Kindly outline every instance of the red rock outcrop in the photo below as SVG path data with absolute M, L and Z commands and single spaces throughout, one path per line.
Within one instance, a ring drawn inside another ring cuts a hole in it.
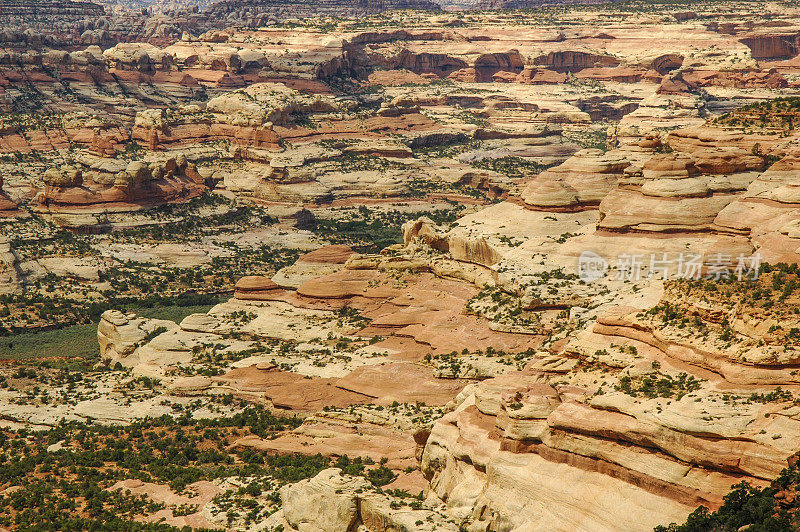
M 748 187 L 765 165 L 764 155 L 754 153 L 753 146 L 763 139 L 766 146 L 773 145 L 777 140 L 766 135 L 750 134 L 710 127 L 677 129 L 666 136 L 666 142 L 671 152 L 654 154 L 645 160 L 639 174 L 630 167 L 629 176 L 621 187 L 610 192 L 600 203 L 601 218 L 597 228 L 615 231 L 714 231 L 716 216 L 744 190 Z
M 654 59 L 650 65 L 652 69 L 662 75 L 666 74 L 681 67 L 684 60 L 683 56 L 676 54 L 664 54 Z
M 648 71 L 644 69 L 625 66 L 617 66 L 607 67 L 604 66 L 600 67 L 588 67 L 575 71 L 576 78 L 581 79 L 604 81 L 609 81 L 623 83 L 636 83 L 640 81 L 648 75 Z
M 300 256 L 297 261 L 308 263 L 337 264 L 345 264 L 349 258 L 355 254 L 351 247 L 344 245 L 328 245 Z
M 273 299 L 283 291 L 279 286 L 267 277 L 254 275 L 240 278 L 235 284 L 234 298 L 242 300 L 258 300 Z
M 395 69 L 405 69 L 418 74 L 434 74 L 440 77 L 446 77 L 455 71 L 468 67 L 467 62 L 462 59 L 443 53 L 434 53 L 426 52 L 416 53 L 404 48 L 396 57 L 391 60 L 391 67 Z
M 587 149 L 579 152 L 557 167 L 547 170 L 531 180 L 521 194 L 522 199 L 529 207 L 547 210 L 576 209 L 599 205 L 600 201 L 612 190 L 617 187 L 618 181 L 623 175 L 623 170 L 631 164 L 622 157 L 595 149 Z
M 456 70 L 449 74 L 448 78 L 454 81 L 468 83 L 474 83 L 478 82 L 478 75 L 475 69 L 471 67 L 463 68 Z
M 192 163 L 188 162 L 184 156 L 151 163 L 137 161 L 131 162 L 114 173 L 104 171 L 74 167 L 51 168 L 44 176 L 45 188 L 37 197 L 36 211 L 51 214 L 72 214 L 76 215 L 103 212 L 122 212 L 142 209 L 163 203 L 195 197 L 207 190 L 203 180 Z
M 517 74 L 521 72 L 524 66 L 524 61 L 518 50 L 512 50 L 505 53 L 497 53 L 483 54 L 476 59 L 474 65 L 477 81 L 482 82 L 493 81 L 493 76 L 501 71 L 513 74 Z
M 568 78 L 567 73 L 559 72 L 545 68 L 539 68 L 528 66 L 526 66 L 519 74 L 517 79 L 520 83 L 537 84 L 560 84 L 566 82 Z
M 541 65 L 558 72 L 576 72 L 586 68 L 597 67 L 611 67 L 619 65 L 621 61 L 613 57 L 580 51 L 561 51 L 557 52 L 551 52 L 546 55 L 535 57 L 532 62 L 536 65 Z
M 800 51 L 800 35 L 796 33 L 789 33 L 785 34 L 755 34 L 741 39 L 741 42 L 750 48 L 752 55 L 756 59 L 784 59 L 797 56 Z

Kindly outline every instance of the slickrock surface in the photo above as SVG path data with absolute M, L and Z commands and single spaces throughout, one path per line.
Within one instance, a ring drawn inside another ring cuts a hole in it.
M 610 192 L 616 188 L 618 179 L 623 176 L 623 171 L 629 164 L 624 158 L 611 155 L 598 150 L 587 149 L 577 153 L 560 165 L 544 172 L 532 180 L 521 194 L 523 201 L 532 207 L 548 209 L 568 208 L 579 208 L 585 206 L 597 205 Z
M 345 530 L 358 528 L 372 532 L 383 530 L 457 530 L 458 526 L 442 512 L 428 509 L 393 509 L 389 497 L 372 492 L 370 484 L 361 478 L 342 476 L 339 469 L 327 469 L 312 478 L 283 488 L 281 492 L 282 510 L 270 517 L 267 526 L 283 526 L 291 530 L 313 529 L 318 530 Z
M 274 276 L 273 281 L 285 287 L 298 288 L 304 283 L 317 277 L 337 272 L 344 268 L 346 261 L 355 253 L 349 246 L 341 245 L 333 245 L 323 247 L 303 255 L 294 264 L 281 269 Z
M 123 446 L 142 438 L 157 458 L 141 455 L 138 474 L 110 474 L 101 488 L 131 490 L 137 521 L 236 530 L 643 530 L 684 520 L 699 504 L 715 510 L 737 483 L 767 486 L 793 458 L 800 435 L 799 312 L 800 199 L 798 9 L 731 1 L 698 4 L 689 11 L 669 5 L 537 6 L 524 2 L 488 2 L 499 11 L 450 12 L 453 6 L 421 1 L 355 3 L 231 0 L 210 5 L 157 2 L 145 9 L 116 4 L 102 14 L 91 4 L 9 3 L 14 20 L 0 31 L 0 404 L 3 427 L 32 430 L 1 435 L 54 459 L 38 461 L 25 479 L 77 474 L 59 461 L 99 433 L 117 424 Z M 745 256 L 766 262 L 757 280 L 740 273 Z M 706 261 L 689 279 L 674 280 L 694 253 Z M 0 487 L 5 498 L 26 487 L 9 483 Z
M 83 215 L 113 212 L 122 212 L 146 208 L 166 202 L 186 201 L 203 193 L 206 188 L 194 165 L 183 156 L 152 161 L 132 161 L 124 166 L 115 159 L 100 158 L 88 155 L 80 161 L 80 167 L 50 168 L 44 175 L 45 189 L 37 196 L 34 211 L 60 216 L 63 221 L 69 219 L 69 215 L 77 215 L 78 219 Z
M 275 282 L 268 278 L 263 276 L 247 276 L 242 278 L 236 283 L 234 297 L 243 300 L 254 300 L 267 299 L 280 291 L 280 287 Z
M 239 330 L 286 339 L 321 336 L 312 320 L 301 337 L 290 316 L 309 316 L 309 308 L 340 308 L 342 298 L 369 320 L 359 335 L 380 333 L 384 339 L 372 347 L 388 350 L 388 360 L 347 369 L 332 379 L 313 367 L 293 369 L 312 377 L 304 380 L 272 370 L 281 358 L 255 357 L 214 381 L 220 389 L 255 398 L 260 395 L 278 407 L 310 411 L 323 404 L 345 406 L 368 402 L 386 405 L 422 400 L 429 405 L 448 403 L 449 413 L 434 423 L 421 455 L 422 471 L 431 482 L 430 503 L 442 505 L 454 518 L 492 526 L 533 527 L 556 521 L 563 528 L 614 530 L 619 523 L 612 509 L 621 500 L 634 497 L 637 504 L 626 506 L 630 527 L 651 526 L 684 516 L 697 504 L 718 507 L 727 491 L 744 477 L 762 486 L 779 473 L 792 453 L 795 405 L 784 396 L 795 382 L 791 350 L 782 349 L 775 328 L 791 335 L 793 315 L 765 319 L 721 293 L 712 305 L 701 295 L 714 281 L 670 284 L 662 296 L 659 288 L 629 299 L 640 307 L 602 305 L 595 320 L 578 319 L 572 326 L 585 327 L 566 342 L 551 343 L 550 352 L 536 351 L 536 335 L 555 326 L 542 314 L 533 322 L 525 314 L 510 318 L 480 305 L 481 295 L 472 290 L 470 303 L 442 298 L 448 286 L 450 299 L 469 285 L 462 281 L 437 280 L 425 270 L 450 278 L 457 270 L 442 268 L 438 254 L 451 253 L 455 237 L 443 237 L 426 221 L 406 230 L 407 247 L 377 257 L 350 256 L 343 270 L 302 284 L 296 294 L 284 293 L 249 309 L 256 316 Z M 372 457 L 381 448 L 400 465 L 417 454 L 410 440 L 395 450 L 385 422 L 364 413 L 356 417 L 318 415 L 289 436 L 272 440 L 246 439 L 239 444 L 285 452 L 336 454 L 346 450 Z M 457 381 L 445 387 L 423 367 L 443 361 L 450 369 L 437 375 L 486 378 L 465 388 Z M 479 331 L 481 321 L 489 319 L 488 339 L 476 357 L 458 356 L 460 346 L 480 347 L 467 334 Z M 492 368 L 490 346 L 501 353 L 521 353 L 520 363 L 506 369 Z M 244 309 L 240 303 L 225 303 L 210 313 L 222 322 L 226 309 Z M 461 259 L 483 269 L 484 254 L 466 253 Z M 203 327 L 224 342 L 230 342 L 216 321 Z M 681 324 L 693 319 L 702 332 L 693 336 Z M 244 279 L 241 286 L 267 286 L 266 279 Z M 138 350 L 147 353 L 163 344 L 156 338 Z M 464 306 L 485 317 L 465 321 Z M 581 514 L 561 513 L 582 500 Z M 587 291 L 586 299 L 607 300 L 600 292 Z M 428 333 L 446 326 L 451 338 Z M 425 293 L 433 288 L 441 291 L 426 303 Z M 586 499 L 589 488 L 607 495 Z M 559 487 L 565 475 L 572 479 L 567 490 Z M 410 360 L 424 363 L 417 372 L 408 365 Z M 787 392 L 769 395 L 779 383 Z M 303 391 L 286 394 L 301 381 Z M 392 282 L 391 272 L 408 272 Z M 464 264 L 457 276 L 470 275 Z M 687 168 L 670 164 L 675 173 Z M 557 307 L 575 305 L 558 300 Z M 187 319 L 179 328 L 190 329 Z M 562 218 L 582 213 L 562 213 Z

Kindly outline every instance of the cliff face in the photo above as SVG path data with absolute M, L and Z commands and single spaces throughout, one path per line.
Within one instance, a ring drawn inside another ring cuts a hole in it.
M 533 59 L 534 64 L 546 66 L 558 72 L 571 72 L 592 67 L 601 67 L 616 66 L 620 64 L 620 61 L 612 57 L 590 53 L 577 51 L 565 51 L 563 52 L 552 52 L 544 56 L 537 57 Z
M 793 34 L 763 35 L 754 35 L 743 38 L 741 42 L 750 48 L 753 58 L 761 60 L 764 59 L 782 59 L 791 58 L 797 56 L 800 51 L 800 34 Z

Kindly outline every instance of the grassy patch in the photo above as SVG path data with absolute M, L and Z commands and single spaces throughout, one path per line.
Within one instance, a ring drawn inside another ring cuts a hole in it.
M 99 346 L 97 340 L 97 324 L 88 324 L 35 332 L 18 334 L 6 337 L 0 339 L 0 358 L 26 364 L 32 363 L 36 364 L 46 361 L 57 367 L 74 367 L 90 366 L 96 361 L 99 354 Z
M 88 324 L 77 325 L 54 329 L 22 333 L 0 338 L 0 359 L 11 360 L 17 363 L 38 365 L 46 361 L 51 367 L 76 369 L 87 369 L 99 360 L 99 345 L 97 341 L 97 322 Z M 190 314 L 207 312 L 213 305 L 192 305 L 190 306 L 155 306 L 147 308 L 131 307 L 127 309 L 144 317 L 169 320 L 178 323 Z
M 195 313 L 206 313 L 211 309 L 213 305 L 195 305 L 193 306 L 159 306 L 148 308 L 132 308 L 131 311 L 136 313 L 141 316 L 149 318 L 168 320 L 178 323 L 188 316 Z

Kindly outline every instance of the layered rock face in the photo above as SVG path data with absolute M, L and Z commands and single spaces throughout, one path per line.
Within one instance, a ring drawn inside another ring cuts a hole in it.
M 522 192 L 521 197 L 525 204 L 535 208 L 554 209 L 567 209 L 598 205 L 605 196 L 617 187 L 618 180 L 624 176 L 623 171 L 630 165 L 625 158 L 596 149 L 587 149 L 577 153 L 560 165 L 544 172 L 532 180 Z
M 670 133 L 665 140 L 665 145 L 674 152 L 653 155 L 642 163 L 641 170 L 631 167 L 627 170 L 630 177 L 600 203 L 601 219 L 599 228 L 617 231 L 707 231 L 713 229 L 715 217 L 742 193 L 765 167 L 764 155 L 753 153 L 752 147 L 763 137 L 724 131 L 714 128 L 691 128 Z
M 696 177 L 699 173 L 690 158 L 671 155 L 653 157 L 644 164 L 641 170 L 641 187 L 638 191 L 621 189 L 607 196 L 600 205 L 601 215 L 600 228 L 616 230 L 639 229 L 687 230 L 707 228 L 719 210 L 734 198 L 707 199 L 711 192 L 707 184 L 700 178 Z
M 700 504 L 714 508 L 745 471 L 753 483 L 762 485 L 785 467 L 792 448 L 758 436 L 760 428 L 744 426 L 760 422 L 776 410 L 757 405 L 746 411 L 732 405 L 714 406 L 707 396 L 699 409 L 695 400 L 703 394 L 690 394 L 679 401 L 638 400 L 619 392 L 591 397 L 581 395 L 581 390 L 566 387 L 560 393 L 549 386 L 541 375 L 515 374 L 484 381 L 456 401 L 461 403 L 434 426 L 422 459 L 422 470 L 431 481 L 433 490 L 460 516 L 493 529 L 504 527 L 524 529 L 557 522 L 559 529 L 601 530 L 646 529 Z M 613 512 L 616 505 L 632 496 L 634 489 L 639 494 L 626 504 L 624 517 Z M 567 514 L 561 508 L 579 506 L 584 510 Z M 596 499 L 588 493 L 602 489 L 604 496 Z
M 782 262 L 792 263 L 797 260 L 797 233 L 795 229 L 798 223 L 798 199 L 796 195 L 796 185 L 793 176 L 796 171 L 798 161 L 795 156 L 788 156 L 776 162 L 754 180 L 743 194 L 720 211 L 714 221 L 715 227 L 724 232 L 749 235 L 766 260 L 773 263 Z
M 727 299 L 736 294 L 736 287 L 723 291 L 710 298 L 708 293 L 709 283 L 687 282 L 668 287 L 659 305 L 646 315 L 629 308 L 619 308 L 599 316 L 594 331 L 634 338 L 651 344 L 673 357 L 720 374 L 728 381 L 737 384 L 788 384 L 796 380 L 790 368 L 795 363 L 794 346 L 784 335 L 794 327 L 796 318 L 784 309 L 770 310 L 772 303 L 768 300 L 763 304 L 745 299 L 735 303 Z M 714 334 L 705 334 L 701 340 L 681 331 L 667 317 L 671 309 L 695 318 L 697 326 L 703 329 L 705 323 L 717 326 Z M 755 287 L 751 285 L 739 288 L 745 298 Z M 768 276 L 780 280 L 786 275 L 777 274 Z M 763 279 L 760 284 L 767 284 Z
M 547 55 L 534 58 L 534 64 L 547 66 L 556 71 L 567 72 L 572 72 L 581 70 L 592 67 L 602 67 L 617 66 L 620 62 L 614 58 L 580 51 L 566 51 L 562 52 L 552 52 Z
M 800 51 L 800 35 L 788 33 L 786 34 L 758 34 L 745 37 L 740 41 L 750 48 L 752 54 L 755 59 L 782 59 L 791 58 L 797 56 Z
M 84 156 L 79 167 L 52 168 L 44 175 L 45 189 L 37 198 L 39 212 L 57 215 L 81 215 L 134 210 L 172 201 L 187 200 L 203 193 L 206 189 L 202 176 L 198 173 L 194 164 L 188 162 L 185 156 L 151 161 L 133 161 L 123 166 L 118 160 Z
M 357 528 L 372 532 L 387 530 L 434 530 L 455 531 L 459 528 L 445 514 L 429 510 L 416 509 L 394 509 L 388 497 L 373 492 L 374 488 L 362 478 L 341 476 L 339 469 L 329 469 L 308 480 L 284 487 L 281 492 L 282 510 L 268 519 L 267 526 L 284 526 L 289 530 L 349 530 Z
M 614 444 L 602 443 L 593 451 L 587 423 L 603 425 L 602 412 L 583 412 L 579 406 L 560 406 L 559 394 L 531 376 L 513 375 L 514 379 L 497 382 L 493 379 L 480 384 L 458 407 L 435 425 L 422 456 L 422 470 L 431 481 L 432 489 L 460 519 L 491 529 L 535 529 L 552 526 L 560 530 L 591 530 L 646 529 L 684 512 L 689 507 L 665 497 L 654 485 L 645 491 L 625 481 L 632 481 L 641 487 L 647 483 L 625 468 L 615 467 L 597 458 L 614 454 L 618 460 L 638 461 L 646 456 L 623 446 L 613 451 Z M 617 511 L 624 500 L 625 508 L 623 516 Z M 684 504 L 697 503 L 689 497 Z M 608 426 L 616 426 L 620 420 L 614 420 Z M 553 442 L 551 448 L 541 440 Z M 514 405 L 504 410 L 503 403 Z M 590 494 L 603 492 L 599 498 Z
M 234 296 L 236 299 L 247 300 L 264 300 L 268 299 L 279 290 L 279 286 L 273 281 L 267 277 L 263 276 L 245 276 L 236 282 Z
M 717 508 L 733 485 L 745 478 L 754 485 L 765 485 L 785 467 L 794 450 L 792 434 L 798 429 L 792 392 L 781 390 L 794 389 L 795 342 L 785 337 L 795 327 L 793 274 L 780 271 L 751 284 L 686 281 L 669 283 L 660 300 L 650 309 L 609 306 L 546 361 L 530 361 L 524 370 L 489 379 L 465 388 L 450 406 L 453 410 L 434 425 L 422 456 L 422 468 L 434 492 L 457 518 L 488 529 L 525 529 L 554 526 L 559 529 L 600 530 L 647 529 L 700 505 Z M 770 301 L 759 301 L 761 287 L 787 284 L 780 309 Z M 627 500 L 636 489 L 635 503 L 626 502 L 624 517 L 613 513 L 620 500 Z M 598 489 L 605 494 L 599 498 L 588 495 Z M 580 506 L 582 511 L 561 511 Z

